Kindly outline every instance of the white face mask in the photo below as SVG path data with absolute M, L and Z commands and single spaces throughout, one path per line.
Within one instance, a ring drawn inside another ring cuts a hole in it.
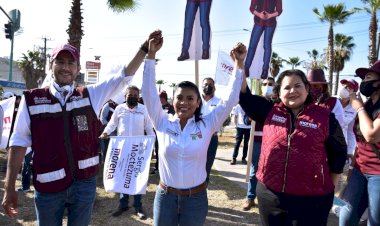
M 270 98 L 272 96 L 273 92 L 273 86 L 263 86 L 261 87 L 262 93 L 262 95 L 268 98 Z
M 343 89 L 340 89 L 339 93 L 339 97 L 343 99 L 349 98 L 350 92 L 351 91 L 349 91 L 345 88 L 341 88 Z

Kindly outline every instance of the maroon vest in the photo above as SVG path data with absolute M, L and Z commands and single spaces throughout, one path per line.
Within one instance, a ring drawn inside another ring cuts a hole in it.
M 336 102 L 338 99 L 334 97 L 329 97 L 327 98 L 322 100 L 317 103 L 317 105 L 318 105 L 327 109 L 330 111 L 332 111 L 334 109 Z
M 333 192 L 334 188 L 327 162 L 327 155 L 325 147 L 325 143 L 328 138 L 329 132 L 329 111 L 323 108 L 313 104 L 307 105 L 301 113 L 296 117 L 294 125 L 294 130 L 291 134 L 291 116 L 282 103 L 275 104 L 264 123 L 262 148 L 257 175 L 258 180 L 274 191 L 294 195 L 314 196 L 327 194 Z
M 99 161 L 98 152 L 98 147 L 99 125 L 96 115 L 92 107 L 88 92 L 86 88 L 77 88 L 69 98 L 64 106 L 61 105 L 57 98 L 50 93 L 48 88 L 36 89 L 24 92 L 26 103 L 31 121 L 32 147 L 34 152 L 33 161 L 33 182 L 37 191 L 42 192 L 57 192 L 62 191 L 71 185 L 74 180 L 86 179 L 97 175 Z

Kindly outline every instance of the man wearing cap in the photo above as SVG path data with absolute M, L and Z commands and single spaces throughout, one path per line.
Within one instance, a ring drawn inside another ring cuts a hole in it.
M 98 115 L 103 104 L 113 96 L 121 92 L 130 81 L 132 77 L 127 75 L 133 75 L 141 64 L 147 52 L 148 42 L 146 41 L 129 64 L 125 66 L 114 67 L 109 78 L 97 84 L 81 87 L 76 87 L 74 81 L 80 71 L 80 60 L 79 51 L 74 47 L 68 44 L 61 45 L 54 49 L 51 56 L 50 67 L 53 80 L 50 85 L 42 88 L 25 91 L 22 97 L 14 127 L 14 131 L 11 137 L 4 196 L 2 204 L 6 214 L 13 219 L 18 214 L 17 201 L 17 194 L 15 190 L 16 178 L 26 151 L 26 147 L 30 147 L 34 150 L 33 163 L 33 182 L 35 189 L 35 198 L 36 213 L 39 226 L 62 225 L 62 220 L 65 208 L 68 207 L 68 225 L 90 225 L 91 215 L 96 192 L 96 176 L 99 167 L 98 144 L 99 129 Z M 149 37 L 154 37 L 157 32 L 152 32 Z
M 364 104 L 359 95 L 350 94 L 352 108 L 357 112 L 357 119 L 354 126 L 357 144 L 357 149 L 352 166 L 352 172 L 343 195 L 343 199 L 346 203 L 346 206 L 340 209 L 339 225 L 358 225 L 360 217 L 368 206 L 368 225 L 380 225 L 380 134 L 380 61 L 376 61 L 370 68 L 357 68 L 356 75 L 362 79 L 359 89 L 361 94 L 368 98 Z
M 344 113 L 342 105 L 339 100 L 335 97 L 332 97 L 328 91 L 328 84 L 325 78 L 324 70 L 320 69 L 312 69 L 308 71 L 307 77 L 308 81 L 310 84 L 310 93 L 317 105 L 324 107 L 334 113 L 336 118 L 341 126 L 344 122 Z

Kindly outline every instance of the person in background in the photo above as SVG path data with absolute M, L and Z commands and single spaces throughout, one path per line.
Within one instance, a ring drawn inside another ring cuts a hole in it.
M 115 109 L 116 108 L 118 104 L 114 101 L 111 99 L 104 104 L 101 110 L 99 119 L 103 127 L 105 127 L 111 118 Z M 100 140 L 101 154 L 101 159 L 104 163 L 104 159 L 105 160 L 109 142 L 109 138 L 105 138 Z M 111 135 L 116 135 L 116 133 L 112 134 L 109 135 L 113 136 Z
M 344 111 L 341 102 L 336 97 L 332 97 L 328 90 L 328 84 L 325 78 L 324 70 L 320 69 L 311 69 L 313 70 L 309 70 L 307 75 L 307 79 L 310 84 L 310 92 L 312 96 L 312 97 L 316 104 L 325 108 L 331 111 L 335 116 L 341 126 L 344 124 Z
M 166 91 L 165 92 L 164 90 L 159 93 L 160 100 L 162 105 L 162 109 L 169 114 L 174 115 L 175 113 L 173 106 L 168 102 L 168 99 Z M 158 151 L 159 147 L 158 145 L 158 141 L 156 138 L 155 143 L 155 149 L 154 147 L 155 153 L 155 159 L 156 157 L 155 167 L 152 171 L 151 174 L 155 174 L 157 173 L 159 169 L 158 168 L 159 163 Z
M 360 218 L 368 207 L 368 225 L 380 225 L 380 151 L 379 153 L 380 144 L 380 61 L 376 61 L 370 68 L 357 68 L 356 75 L 362 79 L 360 86 L 360 93 L 364 96 L 368 98 L 364 104 L 359 94 L 350 93 L 350 99 L 353 109 L 358 113 L 354 127 L 356 134 L 357 148 L 352 165 L 353 168 L 344 193 L 342 199 L 347 203 L 340 209 L 339 226 L 358 225 Z
M 99 138 L 103 139 L 108 137 L 111 133 L 117 129 L 117 136 L 139 136 L 144 135 L 144 131 L 148 135 L 154 135 L 153 126 L 144 105 L 138 103 L 139 93 L 139 89 L 135 86 L 131 86 L 127 88 L 125 95 L 126 102 L 117 106 L 110 120 Z M 129 194 L 120 194 L 119 205 L 117 211 L 112 214 L 112 216 L 117 217 L 121 215 L 124 212 L 128 210 Z M 136 214 L 140 219 L 145 219 L 146 215 L 143 210 L 141 201 L 142 195 L 134 195 L 134 206 Z
M 154 226 L 161 226 L 187 225 L 198 226 L 204 225 L 208 209 L 206 173 L 207 147 L 213 135 L 221 126 L 238 100 L 239 90 L 241 86 L 241 77 L 246 51 L 245 45 L 239 43 L 230 51 L 235 64 L 227 90 L 222 102 L 209 114 L 205 116 L 201 115 L 202 102 L 200 93 L 198 88 L 194 83 L 186 81 L 179 83 L 175 91 L 173 105 L 176 113 L 173 117 L 162 110 L 155 82 L 155 60 L 156 52 L 162 47 L 163 38 L 150 39 L 149 50 L 144 69 L 142 91 L 146 106 L 150 117 L 155 127 L 160 148 L 159 154 L 160 158 L 159 166 L 160 182 L 157 188 L 154 204 Z
M 256 189 L 257 181 L 256 174 L 258 167 L 258 163 L 260 158 L 262 142 L 263 128 L 263 123 L 256 121 L 255 124 L 254 145 L 253 146 L 251 166 L 250 171 L 250 175 L 248 183 L 247 192 L 247 197 L 243 206 L 243 210 L 246 211 L 250 210 L 254 205 L 255 207 Z M 273 94 L 273 89 L 275 81 L 272 77 L 268 77 L 267 79 L 263 80 L 261 88 L 261 92 L 264 97 L 268 100 L 272 100 Z
M 210 113 L 222 102 L 221 98 L 215 96 L 215 91 L 216 91 L 214 79 L 211 78 L 211 77 L 207 77 L 203 79 L 202 86 L 202 106 L 201 111 L 202 117 L 204 117 Z M 219 129 L 214 132 L 214 133 L 211 139 L 208 147 L 207 156 L 206 170 L 207 174 L 206 182 L 209 182 L 210 175 L 212 166 L 214 162 L 218 145 L 218 133 Z
M 358 83 L 353 79 L 344 79 L 340 81 L 342 86 L 339 92 L 339 99 L 343 107 L 344 111 L 344 123 L 341 125 L 343 133 L 345 137 L 347 145 L 347 159 L 345 172 L 347 172 L 348 166 L 351 165 L 352 159 L 355 152 L 356 146 L 356 140 L 354 132 L 354 126 L 355 120 L 357 113 L 352 107 L 350 101 L 350 95 L 357 92 L 359 87 Z M 341 197 L 343 188 L 343 177 L 340 177 L 338 185 L 335 189 Z
M 145 57 L 148 46 L 147 40 L 127 66 L 114 67 L 107 79 L 97 84 L 80 87 L 76 87 L 74 82 L 80 71 L 80 60 L 79 51 L 69 44 L 60 45 L 52 51 L 50 65 L 52 82 L 43 88 L 29 90 L 24 92 L 20 102 L 19 111 L 16 118 L 13 134 L 11 136 L 4 195 L 2 205 L 7 216 L 14 218 L 18 214 L 17 197 L 15 186 L 17 175 L 23 161 L 27 147 L 31 147 L 34 151 L 33 160 L 33 184 L 35 188 L 35 203 L 38 225 L 61 225 L 65 209 L 68 208 L 68 225 L 89 225 L 96 192 L 96 177 L 99 166 L 99 157 L 98 152 L 99 144 L 98 137 L 100 133 L 98 115 L 105 102 L 123 90 L 130 81 L 131 77 L 137 70 Z
M 32 162 L 33 153 L 32 149 L 29 147 L 28 147 L 25 155 L 24 160 L 22 167 L 21 174 L 21 187 L 16 190 L 19 192 L 28 192 L 32 190 L 30 188 L 31 184 L 32 167 L 31 160 Z
M 230 164 L 233 165 L 237 164 L 236 163 L 236 158 L 237 158 L 241 142 L 244 139 L 243 147 L 242 160 L 241 159 L 242 164 L 246 165 L 247 163 L 246 159 L 248 147 L 249 137 L 250 139 L 251 122 L 239 104 L 234 107 L 232 111 L 232 115 L 234 115 L 234 121 L 236 128 L 236 132 L 234 150 Z
M 347 154 L 347 148 L 341 128 L 332 112 L 315 104 L 309 94 L 310 86 L 304 73 L 298 69 L 283 71 L 277 79 L 274 88 L 274 96 L 279 99 L 274 102 L 257 95 L 252 95 L 247 86 L 244 77 L 240 97 L 240 104 L 245 112 L 251 119 L 264 124 L 262 142 L 262 147 L 258 169 L 256 175 L 258 181 L 256 191 L 261 221 L 264 226 L 271 225 L 299 225 L 318 226 L 327 224 L 327 219 L 334 199 L 334 181 L 343 170 Z

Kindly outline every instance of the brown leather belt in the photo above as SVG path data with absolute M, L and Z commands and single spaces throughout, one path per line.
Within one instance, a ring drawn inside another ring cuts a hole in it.
M 167 186 L 161 182 L 159 184 L 162 188 L 168 192 L 173 193 L 179 195 L 190 195 L 198 193 L 204 191 L 207 187 L 207 183 L 205 182 L 200 185 L 197 186 L 189 189 L 177 189 L 170 187 Z

